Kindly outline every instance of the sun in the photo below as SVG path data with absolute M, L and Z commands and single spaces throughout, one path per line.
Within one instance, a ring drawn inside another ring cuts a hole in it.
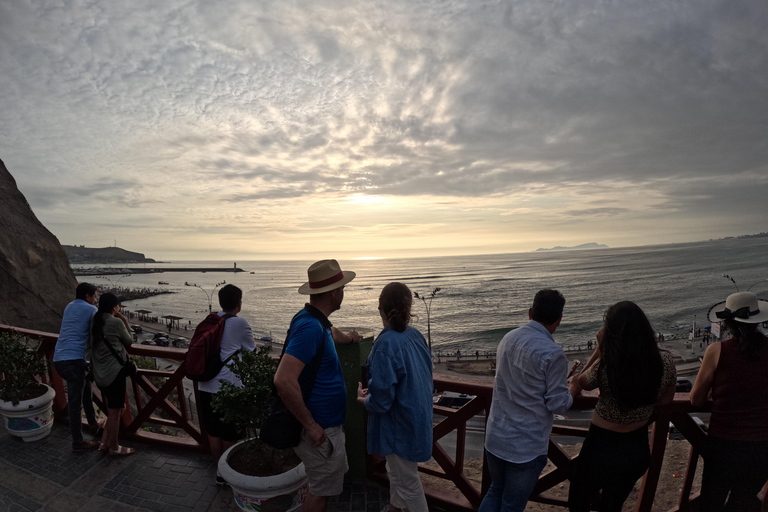
M 355 194 L 346 197 L 345 200 L 353 204 L 376 204 L 381 203 L 386 201 L 386 198 L 380 196 L 359 194 Z

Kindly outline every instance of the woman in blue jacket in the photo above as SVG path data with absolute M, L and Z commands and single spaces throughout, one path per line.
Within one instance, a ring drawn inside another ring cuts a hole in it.
M 379 298 L 379 310 L 384 326 L 375 343 L 367 361 L 368 383 L 367 390 L 358 385 L 358 401 L 364 404 L 369 413 L 367 440 L 368 452 L 385 456 L 390 482 L 390 501 L 388 508 L 390 512 L 406 509 L 410 512 L 427 512 L 427 505 L 418 471 L 418 463 L 428 461 L 431 457 L 432 443 L 432 366 L 430 354 L 426 341 L 421 333 L 409 325 L 411 318 L 412 294 L 409 288 L 401 283 L 393 282 L 384 287 Z

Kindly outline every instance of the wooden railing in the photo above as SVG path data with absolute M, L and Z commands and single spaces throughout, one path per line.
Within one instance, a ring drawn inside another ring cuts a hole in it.
M 434 406 L 433 413 L 446 418 L 433 427 L 433 458 L 440 467 L 439 471 L 421 465 L 420 472 L 445 480 L 445 485 L 423 484 L 430 503 L 446 510 L 461 512 L 477 510 L 490 484 L 490 477 L 484 460 L 482 479 L 480 489 L 471 484 L 464 472 L 467 420 L 483 412 L 486 419 L 490 408 L 492 393 L 492 383 L 454 376 L 434 375 L 434 386 L 437 390 L 476 395 L 473 399 L 457 410 Z M 643 479 L 635 508 L 635 512 L 650 512 L 660 478 L 670 421 L 691 444 L 689 459 L 678 504 L 668 512 L 698 512 L 699 492 L 691 493 L 694 476 L 706 435 L 698 426 L 689 414 L 694 411 L 687 393 L 677 393 L 672 403 L 660 410 L 651 425 L 651 463 Z M 569 478 L 576 457 L 569 456 L 557 443 L 557 436 L 585 437 L 589 428 L 559 425 L 555 424 L 549 444 L 548 457 L 554 468 L 542 474 L 531 496 L 530 501 L 559 506 L 567 510 L 567 498 L 551 495 L 550 491 Z M 597 401 L 597 391 L 592 391 L 578 397 L 575 401 L 572 409 L 581 410 L 593 409 Z M 456 431 L 456 453 L 448 454 L 439 443 L 451 431 Z M 372 479 L 385 483 L 387 479 L 383 463 L 379 461 L 373 465 Z M 768 497 L 764 502 L 762 510 L 768 512 Z M 711 401 L 706 408 L 694 410 L 701 412 L 709 409 Z
M 186 375 L 186 367 L 184 360 L 185 349 L 169 348 L 135 344 L 127 350 L 132 356 L 167 359 L 180 362 L 179 366 L 173 370 L 140 369 L 131 384 L 132 393 L 127 394 L 133 401 L 133 407 L 126 407 L 121 418 L 121 435 L 135 438 L 144 441 L 205 451 L 209 451 L 208 440 L 203 428 L 194 421 L 188 406 L 183 384 L 183 380 Z M 56 415 L 61 416 L 66 414 L 66 406 L 65 383 L 55 370 L 52 360 L 58 335 L 0 324 L 0 332 L 7 331 L 18 332 L 34 340 L 39 340 L 38 353 L 48 361 L 47 383 L 53 387 L 56 392 L 53 409 Z M 149 431 L 145 428 L 148 424 L 177 428 L 182 430 L 188 435 L 184 436 L 168 435 Z M 94 386 L 94 401 L 103 409 L 103 402 L 98 391 Z M 151 381 L 158 377 L 166 381 L 158 387 Z M 166 417 L 159 416 L 159 411 L 163 412 Z M 196 396 L 197 391 L 196 384 L 193 389 Z M 201 403 L 196 397 L 195 404 Z
M 132 355 L 181 361 L 174 371 L 141 369 L 132 384 L 136 416 L 127 407 L 122 417 L 121 435 L 129 435 L 144 441 L 210 451 L 204 430 L 193 421 L 187 405 L 183 384 L 186 368 L 183 361 L 184 349 L 134 345 L 128 350 Z M 490 484 L 490 477 L 484 462 L 480 489 L 470 482 L 464 471 L 467 425 L 470 419 L 480 414 L 487 418 L 492 398 L 492 384 L 468 378 L 436 375 L 434 379 L 435 389 L 476 396 L 459 409 L 434 406 L 433 413 L 445 418 L 434 426 L 432 455 L 440 470 L 421 466 L 419 471 L 446 481 L 448 486 L 424 484 L 429 503 L 445 509 L 463 512 L 477 509 Z M 660 410 L 651 427 L 651 464 L 643 478 L 635 512 L 650 512 L 658 484 L 667 441 L 668 425 L 670 420 L 692 445 L 678 505 L 668 512 L 698 512 L 698 494 L 691 492 L 695 472 L 706 436 L 689 415 L 694 411 L 687 393 L 678 393 L 671 404 Z M 547 492 L 568 479 L 574 460 L 556 442 L 556 437 L 551 437 L 547 456 L 555 468 L 540 476 L 530 500 L 567 508 L 567 498 L 553 496 Z M 41 342 L 37 350 L 49 363 L 47 381 L 56 391 L 53 411 L 61 416 L 66 413 L 65 383 L 54 369 L 52 361 L 57 335 L 0 324 L 0 331 L 15 331 Z M 179 428 L 189 435 L 177 437 L 145 431 L 143 427 L 148 423 Z M 554 425 L 553 436 L 564 435 L 582 437 L 586 436 L 587 428 Z M 597 392 L 587 392 L 574 402 L 573 409 L 593 409 L 597 399 Z M 382 461 L 372 458 L 371 478 L 384 483 L 387 478 Z M 456 451 L 450 455 L 441 445 L 439 440 L 456 431 Z M 152 383 L 153 376 L 167 379 L 159 388 Z M 163 411 L 168 418 L 157 417 L 156 411 Z M 761 510 L 768 512 L 768 497 Z M 178 407 L 171 400 L 176 392 Z

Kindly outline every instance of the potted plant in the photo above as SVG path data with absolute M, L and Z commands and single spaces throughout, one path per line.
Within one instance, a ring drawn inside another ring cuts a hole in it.
M 53 425 L 52 405 L 55 393 L 49 385 L 39 383 L 36 377 L 45 373 L 46 369 L 45 361 L 35 352 L 29 349 L 29 338 L 16 333 L 0 333 L 0 411 L 7 429 L 11 434 L 21 438 L 25 441 L 33 441 L 41 439 L 49 434 Z
M 223 382 L 221 388 L 212 401 L 213 408 L 222 415 L 225 421 L 235 423 L 247 432 L 247 439 L 234 445 L 223 454 L 218 463 L 219 472 L 232 488 L 238 506 L 243 510 L 293 511 L 300 509 L 308 488 L 307 479 L 303 464 L 291 449 L 277 450 L 259 441 L 257 433 L 260 428 L 273 395 L 272 383 L 278 362 L 270 356 L 270 347 L 263 346 L 252 352 L 241 352 L 240 358 L 233 358 L 229 365 L 233 373 L 241 379 L 242 388 Z

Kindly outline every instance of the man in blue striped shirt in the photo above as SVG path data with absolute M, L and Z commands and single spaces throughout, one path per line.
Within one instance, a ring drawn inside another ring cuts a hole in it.
M 506 334 L 497 348 L 497 367 L 492 402 L 486 430 L 485 451 L 492 482 L 478 512 L 522 512 L 547 460 L 548 443 L 553 424 L 553 415 L 564 412 L 572 405 L 573 399 L 567 384 L 567 360 L 561 347 L 555 343 L 552 335 L 560 324 L 565 300 L 558 290 L 541 290 L 535 295 L 533 304 L 528 313 L 529 323 Z

